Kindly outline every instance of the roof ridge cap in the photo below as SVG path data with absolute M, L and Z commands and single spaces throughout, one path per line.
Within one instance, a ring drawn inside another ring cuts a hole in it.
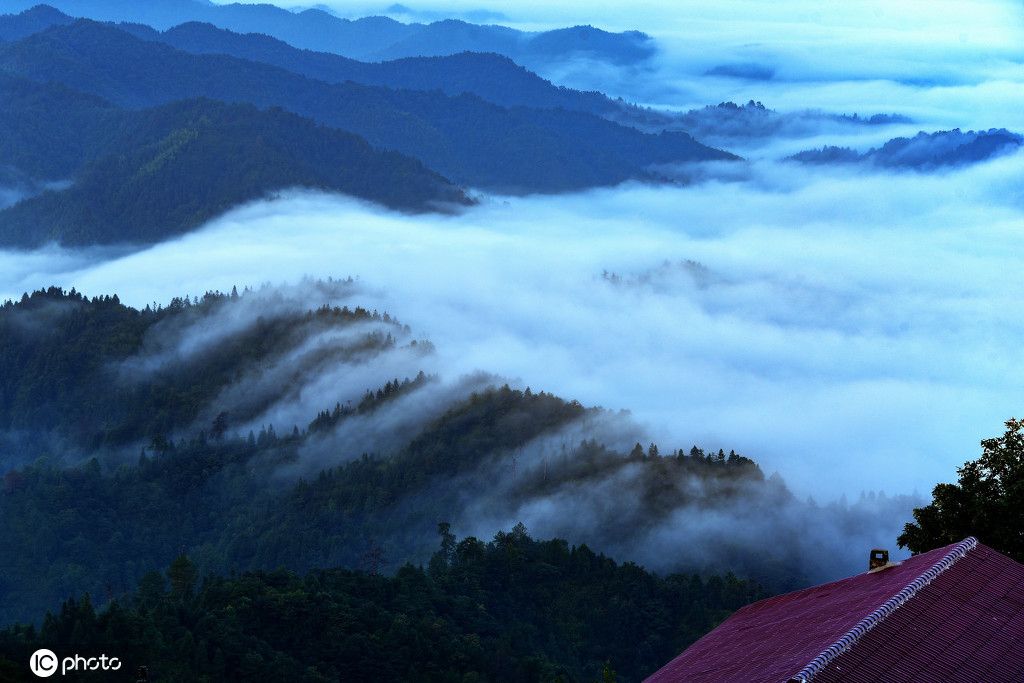
M 871 629 L 904 604 L 918 592 L 969 552 L 978 546 L 976 537 L 969 537 L 956 545 L 930 568 L 878 608 L 816 657 L 801 671 L 789 679 L 788 683 L 807 683 L 825 668 L 829 663 L 851 647 Z

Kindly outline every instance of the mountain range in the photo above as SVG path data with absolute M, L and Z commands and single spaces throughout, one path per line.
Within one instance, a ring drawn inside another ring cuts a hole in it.
M 733 155 L 701 145 L 684 133 L 645 134 L 584 112 L 496 106 L 469 92 L 451 96 L 432 90 L 402 90 L 350 82 L 326 83 L 268 64 L 222 55 L 197 55 L 181 52 L 161 43 L 145 41 L 116 28 L 84 19 L 65 26 L 56 26 L 0 48 L 0 70 L 38 82 L 58 81 L 83 92 L 99 95 L 124 108 L 142 108 L 189 97 L 207 97 L 228 102 L 250 102 L 259 107 L 280 106 L 328 125 L 358 133 L 374 146 L 411 154 L 458 184 L 507 191 L 558 191 L 614 183 L 643 176 L 648 164 L 682 160 L 727 159 Z
M 50 5 L 72 16 L 107 21 L 139 23 L 164 29 L 192 21 L 199 21 L 236 32 L 273 36 L 297 48 L 332 53 L 364 61 L 384 61 L 417 56 L 445 56 L 467 51 L 501 53 L 530 68 L 583 56 L 600 61 L 621 64 L 642 64 L 656 53 L 653 39 L 638 31 L 611 33 L 589 26 L 576 26 L 541 32 L 525 32 L 503 26 L 474 24 L 454 19 L 447 19 L 427 24 L 400 22 L 384 16 L 373 16 L 350 20 L 318 8 L 294 12 L 268 4 L 216 4 L 199 0 L 151 0 L 128 4 L 114 0 L 54 0 Z M 36 3 L 12 0 L 4 5 L 12 13 L 33 9 Z
M 910 123 L 904 116 L 878 115 L 863 118 L 810 112 L 780 114 L 752 101 L 743 106 L 727 103 L 681 114 L 645 110 L 594 92 L 582 92 L 554 85 L 499 53 L 490 32 L 493 50 L 365 63 L 334 53 L 302 49 L 266 34 L 240 33 L 193 20 L 225 12 L 252 20 L 234 24 L 250 30 L 273 15 L 281 25 L 324 17 L 263 6 L 207 6 L 195 3 L 178 8 L 185 22 L 160 31 L 147 25 L 76 19 L 46 4 L 0 18 L 0 86 L 4 95 L 0 125 L 0 200 L 13 205 L 0 209 L 0 245 L 34 246 L 53 241 L 69 244 L 149 243 L 187 231 L 232 207 L 292 187 L 341 192 L 399 210 L 449 210 L 472 202 L 471 193 L 551 193 L 614 185 L 627 181 L 664 182 L 680 164 L 739 158 L 693 139 L 691 131 L 720 145 L 754 137 L 796 134 L 825 125 L 830 129 Z M 792 158 L 807 162 L 870 160 L 875 164 L 929 166 L 978 161 L 1020 143 L 1007 131 L 961 134 L 957 152 L 948 150 L 950 134 L 924 134 L 907 143 L 896 140 L 863 155 L 837 148 L 800 153 Z M 555 31 L 533 39 L 572 52 Z M 923 147 L 946 150 L 930 161 L 921 156 Z M 701 176 L 691 170 L 676 178 L 684 183 Z M 172 4 L 146 5 L 171 12 Z M 91 14 L 104 16 L 98 3 Z
M 311 78 L 329 83 L 342 83 L 349 81 L 394 89 L 439 90 L 448 95 L 473 93 L 490 102 L 506 107 L 563 108 L 605 115 L 623 108 L 623 104 L 597 92 L 583 92 L 556 86 L 516 63 L 510 58 L 496 52 L 462 52 L 444 56 L 414 56 L 379 62 L 358 61 L 332 53 L 299 49 L 270 36 L 258 34 L 238 34 L 206 23 L 188 22 L 161 32 L 138 24 L 118 24 L 122 28 L 145 40 L 159 41 L 190 54 L 225 54 L 253 61 L 271 64 Z
M 558 88 L 498 54 L 465 54 L 373 64 L 297 49 L 267 36 L 237 34 L 205 24 L 189 23 L 164 32 L 138 25 L 114 25 L 69 17 L 50 7 L 40 6 L 21 14 L 0 16 L 0 71 L 4 76 L 6 121 L 0 124 L 0 141 L 7 139 L 6 178 L 24 197 L 52 184 L 47 192 L 0 212 L 0 243 L 29 246 L 55 240 L 70 244 L 152 241 L 190 229 L 227 208 L 285 187 L 298 186 L 343 192 L 399 209 L 443 208 L 467 203 L 466 193 L 449 184 L 494 192 L 557 192 L 617 184 L 627 180 L 658 181 L 649 168 L 657 163 L 737 158 L 701 144 L 684 132 L 647 133 L 609 120 L 604 114 L 630 109 L 601 95 Z M 228 123 L 214 102 L 249 103 L 248 124 Z M 340 130 L 364 139 L 362 151 L 339 152 L 337 144 L 357 144 Z M 364 173 L 353 163 L 360 154 L 369 165 Z M 318 149 L 320 163 L 299 157 Z M 298 115 L 267 114 L 274 107 Z

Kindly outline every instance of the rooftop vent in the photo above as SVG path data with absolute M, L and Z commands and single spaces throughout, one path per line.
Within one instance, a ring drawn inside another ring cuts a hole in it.
M 872 549 L 869 564 L 869 571 L 880 569 L 885 567 L 889 562 L 889 554 L 888 550 L 882 549 Z

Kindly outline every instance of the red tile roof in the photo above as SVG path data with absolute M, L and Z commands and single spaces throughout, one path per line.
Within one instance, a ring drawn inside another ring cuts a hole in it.
M 971 539 L 926 553 L 885 569 L 775 597 L 744 607 L 648 679 L 644 683 L 796 683 L 925 682 L 1024 681 L 1024 566 Z

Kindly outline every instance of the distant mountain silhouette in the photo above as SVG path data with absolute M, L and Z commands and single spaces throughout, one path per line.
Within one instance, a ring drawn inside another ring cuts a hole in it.
M 38 5 L 19 14 L 14 15 L 10 14 L 0 15 L 0 41 L 16 41 L 55 25 L 65 25 L 74 22 L 73 18 L 47 5 Z
M 333 53 L 360 60 L 377 61 L 423 56 L 445 56 L 467 51 L 500 53 L 529 68 L 553 61 L 561 61 L 581 55 L 615 64 L 637 64 L 656 54 L 653 39 L 638 31 L 611 33 L 589 26 L 578 26 L 536 33 L 526 32 L 502 26 L 473 24 L 452 18 L 425 24 L 406 24 L 383 16 L 367 17 L 354 20 L 344 19 L 318 8 L 295 12 L 267 4 L 239 4 L 217 5 L 197 0 L 143 0 L 127 3 L 122 0 L 51 0 L 50 5 L 72 16 L 104 21 L 140 23 L 162 29 L 193 21 L 204 22 L 239 33 L 260 33 L 280 39 L 297 48 Z M 18 12 L 28 9 L 36 3 L 23 0 L 7 0 L 7 12 Z
M 260 108 L 279 106 L 330 126 L 356 132 L 378 148 L 396 150 L 417 158 L 458 184 L 509 192 L 556 192 L 617 183 L 633 178 L 650 178 L 645 168 L 654 163 L 736 158 L 729 154 L 700 144 L 684 132 L 645 134 L 587 113 L 556 109 L 504 108 L 467 94 L 450 97 L 439 91 L 398 90 L 349 82 L 329 84 L 275 66 L 224 55 L 192 55 L 157 42 L 142 40 L 123 30 L 88 20 L 79 20 L 70 25 L 55 26 L 17 42 L 0 45 L 0 70 L 39 82 L 59 81 L 77 90 L 98 95 L 124 108 L 143 108 L 187 98 L 206 97 L 228 102 L 251 102 Z
M 450 19 L 425 25 L 409 25 L 414 31 L 403 39 L 364 53 L 346 53 L 343 46 L 334 47 L 331 51 L 369 60 L 383 60 L 414 56 L 440 56 L 464 51 L 493 52 L 503 54 L 528 67 L 554 60 L 577 56 L 584 56 L 615 64 L 633 64 L 642 62 L 653 56 L 656 50 L 650 37 L 640 32 L 611 33 L 586 25 L 559 29 L 532 34 L 498 26 L 482 26 Z M 360 28 L 359 21 L 353 22 L 353 31 Z
M 892 139 L 879 148 L 860 153 L 849 148 L 825 147 L 820 150 L 809 150 L 793 155 L 789 159 L 805 163 L 858 163 L 890 168 L 914 168 L 924 170 L 975 163 L 1018 149 L 1024 142 L 1024 137 L 1003 129 L 991 129 L 987 131 L 962 131 L 955 129 L 931 133 L 920 132 L 912 138 L 901 137 Z
M 769 108 L 760 102 L 751 100 L 744 105 L 729 101 L 694 109 L 681 113 L 633 108 L 624 108 L 607 116 L 612 119 L 647 131 L 684 130 L 709 144 L 726 146 L 735 141 L 757 138 L 784 137 L 798 138 L 842 129 L 912 123 L 911 118 L 897 114 L 875 114 L 868 116 L 834 114 L 817 110 L 803 110 L 780 112 Z
M 623 105 L 597 92 L 586 93 L 554 85 L 515 63 L 507 57 L 492 53 L 465 52 L 448 56 L 432 57 L 412 57 L 382 62 L 361 62 L 331 53 L 297 49 L 271 36 L 260 34 L 238 34 L 206 23 L 190 22 L 161 32 L 144 25 L 124 24 L 117 26 L 143 39 L 159 41 L 191 54 L 224 54 L 277 66 L 302 75 L 329 83 L 353 82 L 401 89 L 440 90 L 449 96 L 469 92 L 502 106 L 525 106 L 539 108 L 560 107 L 602 114 L 621 109 Z
M 773 67 L 763 64 L 748 62 L 730 63 L 717 65 L 705 71 L 705 76 L 721 76 L 746 80 L 759 81 L 765 81 L 770 80 L 774 77 L 775 71 Z

